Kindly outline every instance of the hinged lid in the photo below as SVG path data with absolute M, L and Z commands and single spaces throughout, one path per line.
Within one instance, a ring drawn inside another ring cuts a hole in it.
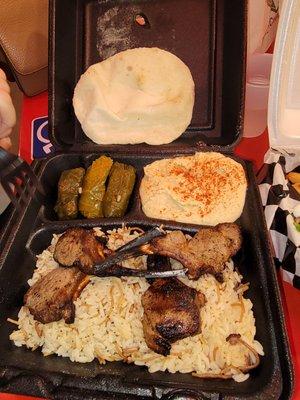
M 300 4 L 299 0 L 285 0 L 281 13 L 275 45 L 270 85 L 268 113 L 268 123 L 270 146 L 275 149 L 288 151 L 293 153 L 300 152 Z
M 153 0 L 149 1 L 83 0 L 51 0 L 50 5 L 49 101 L 49 135 L 52 142 L 65 150 L 69 146 L 74 150 L 85 152 L 96 151 L 124 151 L 136 154 L 161 152 L 165 153 L 190 152 L 208 146 L 216 146 L 223 151 L 231 152 L 242 133 L 243 122 L 246 39 L 246 1 L 210 0 L 197 1 L 193 0 Z M 72 102 L 74 88 L 80 76 L 90 65 L 100 61 L 118 52 L 135 47 L 158 47 L 172 52 L 184 61 L 190 69 L 195 83 L 195 105 L 191 124 L 181 137 L 169 144 L 160 146 L 134 145 L 101 146 L 90 141 L 84 134 L 74 114 Z M 146 16 L 149 23 L 149 30 L 137 25 L 134 18 L 137 14 Z

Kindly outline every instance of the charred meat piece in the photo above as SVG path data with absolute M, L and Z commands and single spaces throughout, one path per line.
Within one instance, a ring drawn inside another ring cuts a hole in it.
M 204 305 L 205 301 L 204 295 L 194 289 L 187 286 L 174 277 L 167 279 L 156 279 L 152 285 L 145 292 L 142 297 L 142 305 L 144 309 L 143 322 L 142 320 L 145 340 L 149 348 L 158 353 L 164 355 L 170 354 L 171 343 L 189 336 L 192 336 L 200 332 L 200 308 Z
M 147 269 L 149 272 L 156 271 L 162 272 L 164 271 L 168 271 L 172 270 L 172 268 L 171 263 L 169 258 L 156 254 L 149 254 L 147 258 Z M 153 282 L 153 279 L 149 278 L 146 280 L 150 283 Z
M 76 268 L 56 268 L 40 279 L 27 291 L 24 298 L 24 302 L 27 307 L 36 320 L 44 324 L 64 319 L 66 323 L 71 323 L 74 321 L 75 313 L 75 309 L 74 302 L 89 281 L 88 277 Z
M 224 223 L 212 228 L 206 227 L 201 229 L 192 239 L 188 240 L 181 231 L 174 231 L 166 234 L 161 228 L 155 228 L 120 248 L 116 253 L 112 254 L 103 261 L 94 266 L 93 274 L 97 275 L 101 275 L 104 271 L 126 259 L 143 254 L 152 255 L 159 255 L 169 257 L 177 260 L 182 263 L 184 267 L 188 269 L 189 278 L 194 279 L 198 279 L 202 274 L 209 273 L 215 276 L 218 280 L 222 281 L 223 277 L 222 272 L 224 268 L 224 264 L 240 249 L 242 241 L 242 236 L 239 226 L 233 223 Z
M 172 269 L 172 267 L 170 261 L 168 257 L 161 256 L 157 254 L 149 254 L 147 258 L 147 270 L 150 271 L 168 271 Z
M 224 265 L 231 257 L 237 253 L 241 246 L 242 240 L 240 229 L 236 224 L 230 223 L 224 223 L 212 228 L 202 228 L 192 239 L 187 240 L 181 231 L 174 231 L 167 234 L 166 236 L 152 240 L 151 245 L 153 252 L 175 259 L 182 263 L 188 270 L 188 274 L 191 279 L 198 279 L 202 274 L 209 273 L 214 275 L 218 279 L 222 279 L 222 272 Z
M 172 271 L 171 266 L 168 271 L 147 271 L 125 268 L 119 265 L 118 262 L 129 257 L 128 244 L 123 246 L 121 250 L 116 253 L 117 257 L 112 264 L 109 262 L 110 258 L 114 257 L 115 253 L 104 246 L 103 242 L 98 240 L 91 230 L 87 230 L 80 228 L 73 228 L 68 230 L 59 238 L 54 251 L 54 258 L 61 266 L 70 267 L 75 266 L 85 273 L 102 277 L 109 276 L 126 276 L 153 277 L 163 277 L 185 275 L 186 269 Z M 160 234 L 157 228 L 151 237 Z M 124 258 L 122 252 L 123 248 L 127 249 Z M 100 268 L 97 268 L 100 262 Z
M 92 274 L 94 265 L 104 260 L 105 256 L 105 250 L 104 245 L 97 240 L 92 230 L 88 230 L 80 228 L 70 228 L 58 239 L 54 252 L 54 259 L 61 265 L 67 267 L 76 266 L 85 273 Z

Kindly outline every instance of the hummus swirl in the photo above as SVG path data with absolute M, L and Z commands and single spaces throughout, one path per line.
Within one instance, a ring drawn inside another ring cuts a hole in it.
M 144 168 L 144 175 L 140 188 L 140 194 L 143 212 L 149 217 L 188 223 L 207 225 L 215 225 L 225 222 L 233 222 L 240 217 L 244 206 L 247 184 L 244 170 L 242 165 L 230 158 L 215 152 L 197 153 L 195 155 L 155 161 Z

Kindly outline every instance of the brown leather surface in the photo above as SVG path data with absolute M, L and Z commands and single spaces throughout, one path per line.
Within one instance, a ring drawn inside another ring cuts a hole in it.
M 25 75 L 17 74 L 16 73 L 15 78 L 21 90 L 28 96 L 34 96 L 42 92 L 47 89 L 48 83 L 48 69 L 49 68 L 45 67 L 34 73 Z
M 0 0 L 0 45 L 5 53 L 11 65 L 17 73 L 24 75 L 31 74 L 47 67 L 48 63 L 48 0 Z

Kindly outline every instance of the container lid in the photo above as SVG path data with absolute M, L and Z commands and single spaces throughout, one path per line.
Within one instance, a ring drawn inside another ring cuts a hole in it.
M 115 0 L 79 1 L 67 0 L 63 2 L 56 0 L 51 2 L 50 13 L 49 91 L 49 135 L 51 142 L 64 151 L 124 151 L 136 154 L 145 153 L 155 154 L 159 151 L 165 153 L 190 152 L 209 146 L 227 152 L 232 152 L 243 131 L 245 64 L 247 5 L 245 0 L 233 3 L 225 0 L 210 0 L 198 1 L 192 0 L 140 1 L 131 0 L 119 2 Z M 186 131 L 176 140 L 168 144 L 157 146 L 143 144 L 133 145 L 97 145 L 86 137 L 74 113 L 72 102 L 74 89 L 81 75 L 89 66 L 117 53 L 134 47 L 159 47 L 176 55 L 190 68 L 195 84 L 195 102 L 192 121 Z M 143 15 L 148 21 L 147 28 L 135 23 L 137 15 Z M 66 18 L 66 9 L 68 9 L 68 18 Z
M 283 150 L 294 153 L 300 151 L 300 4 L 299 0 L 286 0 L 283 4 L 282 10 L 279 22 L 274 52 L 269 95 L 268 118 L 268 125 L 270 146 L 278 150 Z

